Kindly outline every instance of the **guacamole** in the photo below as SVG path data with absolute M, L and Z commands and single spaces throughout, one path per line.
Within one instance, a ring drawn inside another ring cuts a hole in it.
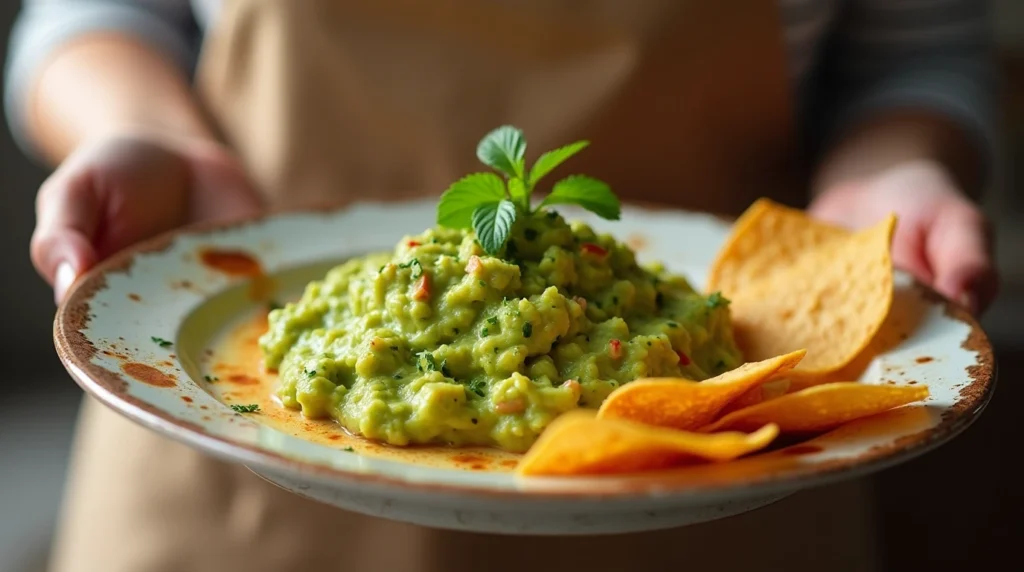
M 718 295 L 702 296 L 681 276 L 669 274 L 661 266 L 641 267 L 629 247 L 580 223 L 568 223 L 554 211 L 543 210 L 517 219 L 499 255 L 487 256 L 471 231 L 437 228 L 402 239 L 393 252 L 366 256 L 343 263 L 307 286 L 300 300 L 269 312 L 269 330 L 259 341 L 268 368 L 280 371 L 278 395 L 283 404 L 313 418 L 334 418 L 349 431 L 394 445 L 427 444 L 488 445 L 525 452 L 554 417 L 578 407 L 596 408 L 616 387 L 642 377 L 683 377 L 700 381 L 737 367 L 743 359 L 732 338 L 728 301 Z

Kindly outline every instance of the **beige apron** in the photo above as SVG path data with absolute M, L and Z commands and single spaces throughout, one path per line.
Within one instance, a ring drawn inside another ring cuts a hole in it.
M 202 57 L 198 89 L 226 140 L 236 148 L 273 206 L 288 208 L 368 197 L 393 198 L 440 191 L 461 174 L 482 168 L 474 158 L 475 143 L 489 129 L 506 122 L 525 128 L 531 154 L 584 136 L 594 143 L 569 166 L 609 181 L 623 198 L 735 213 L 761 194 L 795 201 L 800 178 L 793 162 L 794 132 L 777 5 L 762 0 L 706 1 L 538 0 L 227 0 Z M 259 479 L 243 467 L 221 463 L 141 429 L 89 400 L 84 407 L 55 556 L 55 571 L 150 572 L 320 570 L 411 572 L 617 570 L 739 570 L 838 571 L 871 570 L 872 545 L 864 484 L 856 483 L 803 493 L 756 512 L 703 525 L 652 533 L 590 538 L 503 537 L 426 529 L 345 512 L 291 495 Z

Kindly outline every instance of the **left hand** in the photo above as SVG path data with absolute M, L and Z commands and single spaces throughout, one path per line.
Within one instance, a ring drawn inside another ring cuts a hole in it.
M 889 213 L 895 213 L 898 218 L 893 244 L 894 263 L 951 300 L 958 301 L 976 314 L 984 312 L 998 293 L 999 280 L 993 259 L 993 238 L 989 222 L 977 206 L 960 191 L 944 167 L 932 161 L 916 161 L 895 165 L 863 179 L 838 183 L 824 190 L 810 206 L 810 213 L 817 218 L 846 227 L 861 228 L 877 222 Z

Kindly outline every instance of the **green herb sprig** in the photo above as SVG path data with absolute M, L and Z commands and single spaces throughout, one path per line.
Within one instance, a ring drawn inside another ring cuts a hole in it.
M 230 406 L 235 412 L 240 413 L 254 413 L 259 412 L 260 408 L 259 404 L 250 404 L 242 405 L 234 404 Z
M 442 194 L 437 211 L 437 223 L 442 226 L 458 229 L 473 228 L 480 244 L 489 255 L 497 254 L 504 245 L 519 214 L 529 215 L 544 207 L 559 204 L 578 205 L 608 220 L 619 220 L 621 211 L 620 201 L 607 184 L 597 179 L 582 175 L 570 175 L 554 183 L 550 192 L 534 210 L 531 205 L 530 197 L 540 180 L 568 159 L 588 147 L 589 141 L 579 141 L 543 153 L 528 170 L 525 161 L 526 141 L 520 129 L 506 125 L 489 132 L 478 144 L 477 157 L 481 162 L 497 171 L 470 174 L 455 182 Z

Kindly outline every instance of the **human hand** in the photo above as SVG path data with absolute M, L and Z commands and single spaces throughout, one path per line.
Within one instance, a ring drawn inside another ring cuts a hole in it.
M 136 242 L 191 222 L 215 219 L 220 220 L 246 216 L 258 212 L 260 203 L 238 160 L 221 145 L 207 140 L 171 138 L 137 134 L 101 138 L 83 145 L 70 155 L 39 189 L 36 202 L 37 222 L 31 242 L 31 257 L 36 269 L 54 288 L 55 301 L 59 302 L 76 277 L 110 255 Z
M 976 314 L 985 311 L 998 293 L 999 280 L 993 259 L 993 239 L 990 224 L 979 208 L 962 193 L 944 168 L 933 161 L 916 161 L 896 165 L 864 179 L 836 184 L 824 190 L 810 206 L 810 213 L 817 218 L 847 227 L 858 228 L 873 224 L 889 213 L 896 213 L 898 220 L 893 245 L 894 263 L 947 297 L 963 304 Z

